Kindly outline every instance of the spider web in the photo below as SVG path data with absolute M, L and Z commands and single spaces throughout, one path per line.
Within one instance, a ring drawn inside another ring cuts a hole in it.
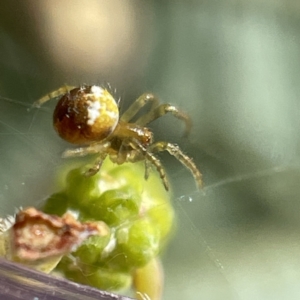
M 196 137 L 194 132 L 189 142 L 179 140 L 178 144 L 183 146 L 184 151 L 190 154 L 203 173 L 205 186 L 203 190 L 198 191 L 189 172 L 171 158 L 163 156 L 164 163 L 174 187 L 174 197 L 173 201 L 178 217 L 178 227 L 175 235 L 163 255 L 166 278 L 164 299 L 195 299 L 195 294 L 197 299 L 298 299 L 300 295 L 299 282 L 300 273 L 299 244 L 299 181 L 300 177 L 298 156 L 289 154 L 286 158 L 278 157 L 266 162 L 247 153 L 247 146 L 227 148 L 216 151 L 221 143 L 213 147 L 199 141 L 206 140 L 204 135 Z M 12 54 L 9 60 L 1 60 L 1 65 L 5 70 L 5 77 L 13 73 L 13 87 L 5 88 L 0 86 L 0 168 L 0 198 L 2 216 L 14 213 L 16 207 L 23 206 L 37 205 L 53 192 L 53 179 L 57 170 L 65 161 L 59 157 L 67 145 L 56 136 L 51 123 L 52 113 L 55 102 L 48 104 L 40 109 L 31 109 L 31 104 L 40 96 L 39 91 L 32 89 L 37 79 L 33 68 L 28 76 L 20 66 L 22 53 L 17 53 L 6 42 L 7 52 Z M 268 153 L 270 157 L 277 156 L 270 149 Z M 299 124 L 295 123 L 292 127 L 297 129 Z M 31 65 L 31 61 L 27 61 L 26 65 Z M 229 154 L 233 148 L 238 149 Z M 297 109 L 297 104 L 291 107 Z M 155 130 L 161 128 L 156 125 Z

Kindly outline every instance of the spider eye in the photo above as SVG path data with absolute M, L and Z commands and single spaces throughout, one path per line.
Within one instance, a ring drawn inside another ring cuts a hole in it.
M 94 141 L 100 141 L 106 138 L 114 131 L 119 119 L 119 113 L 118 106 L 114 98 L 107 90 L 97 86 L 86 86 L 74 89 L 62 96 L 55 109 L 53 116 L 53 124 L 60 137 L 69 142 L 75 144 L 88 144 Z

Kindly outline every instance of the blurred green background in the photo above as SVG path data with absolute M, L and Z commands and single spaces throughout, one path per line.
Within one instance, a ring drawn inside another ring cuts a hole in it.
M 0 4 L 0 196 L 2 215 L 14 213 L 14 207 L 38 204 L 53 191 L 53 177 L 59 166 L 64 162 L 59 156 L 68 145 L 57 137 L 52 127 L 51 120 L 55 100 L 39 110 L 27 108 L 39 97 L 64 84 L 111 84 L 122 103 L 123 110 L 144 91 L 155 92 L 163 101 L 178 105 L 191 115 L 195 126 L 188 140 L 181 139 L 182 125 L 171 116 L 166 116 L 152 125 L 156 140 L 166 140 L 177 143 L 192 157 L 203 173 L 205 185 L 204 191 L 197 192 L 192 176 L 179 162 L 167 155 L 161 156 L 174 186 L 174 203 L 178 216 L 177 234 L 163 256 L 166 275 L 164 299 L 263 299 L 300 299 L 300 243 L 299 239 L 300 221 L 299 214 L 300 178 L 299 165 L 300 27 L 300 3 L 291 0 L 237 1 L 232 0 L 146 1 L 103 1 L 71 1 L 3 0 Z

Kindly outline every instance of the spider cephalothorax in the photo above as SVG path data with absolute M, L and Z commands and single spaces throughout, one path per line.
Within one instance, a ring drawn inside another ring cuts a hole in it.
M 154 154 L 161 151 L 167 151 L 176 158 L 192 172 L 198 187 L 202 187 L 202 175 L 190 157 L 184 154 L 177 145 L 162 141 L 158 142 L 153 142 L 153 133 L 146 125 L 167 113 L 171 113 L 179 119 L 185 122 L 187 135 L 191 127 L 190 117 L 172 105 L 168 104 L 159 104 L 158 100 L 153 94 L 147 93 L 140 96 L 120 117 L 118 105 L 114 98 L 108 90 L 95 85 L 91 86 L 74 87 L 70 86 L 62 87 L 38 100 L 34 105 L 39 106 L 50 99 L 61 96 L 61 97 L 55 108 L 53 116 L 53 125 L 58 134 L 65 140 L 69 142 L 84 147 L 66 150 L 63 155 L 64 157 L 79 156 L 84 156 L 90 154 L 98 154 L 98 158 L 93 167 L 88 170 L 86 174 L 90 176 L 98 172 L 105 157 L 109 156 L 112 161 L 118 164 L 126 162 L 135 162 L 144 160 L 146 168 L 145 177 L 147 180 L 149 173 L 149 165 L 153 164 L 159 173 L 165 187 L 168 191 L 169 186 L 164 169 L 159 160 Z M 137 114 L 147 103 L 150 103 L 150 110 L 135 121 L 131 121 Z

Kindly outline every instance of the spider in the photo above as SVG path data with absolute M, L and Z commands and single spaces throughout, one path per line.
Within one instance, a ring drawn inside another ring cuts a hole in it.
M 61 138 L 80 147 L 66 150 L 63 154 L 63 157 L 85 156 L 91 154 L 99 154 L 94 164 L 85 174 L 90 177 L 95 174 L 100 170 L 102 163 L 108 155 L 111 161 L 120 165 L 126 162 L 130 162 L 145 161 L 145 179 L 148 179 L 150 166 L 152 164 L 159 173 L 164 186 L 168 192 L 169 186 L 165 171 L 160 161 L 155 155 L 156 152 L 167 151 L 183 164 L 187 168 L 190 170 L 196 182 L 198 188 L 202 188 L 202 175 L 190 157 L 184 154 L 177 145 L 164 141 L 154 142 L 152 131 L 146 125 L 168 113 L 170 113 L 177 118 L 185 123 L 185 135 L 188 134 L 191 128 L 191 121 L 188 115 L 187 115 L 174 106 L 169 104 L 159 104 L 158 98 L 150 93 L 142 94 L 119 118 L 119 108 L 117 103 L 114 98 L 107 89 L 94 85 L 92 86 L 84 85 L 80 87 L 68 86 L 64 86 L 46 95 L 34 103 L 34 107 L 39 107 L 44 103 L 54 98 L 61 97 L 57 104 L 53 114 L 53 124 L 56 131 Z M 149 102 L 150 108 L 148 112 L 133 121 L 139 111 Z

